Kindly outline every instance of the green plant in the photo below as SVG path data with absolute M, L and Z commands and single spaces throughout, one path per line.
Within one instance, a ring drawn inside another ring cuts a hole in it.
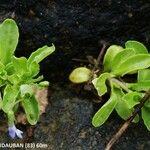
M 1 25 L 0 23 L 0 95 L 1 93 L 0 102 L 0 109 L 4 111 L 7 115 L 8 118 L 9 134 L 13 139 L 16 135 L 21 138 L 22 136 L 22 131 L 21 131 L 15 127 L 15 114 L 19 107 L 21 105 L 25 111 L 28 122 L 32 125 L 36 124 L 39 118 L 39 105 L 35 97 L 34 89 L 37 88 L 41 88 L 44 86 L 48 86 L 48 82 L 46 81 L 40 82 L 43 78 L 43 76 L 38 76 L 40 69 L 39 63 L 46 57 L 52 53 L 55 49 L 54 45 L 50 46 L 52 47 L 44 46 L 32 53 L 28 59 L 24 57 L 19 57 L 19 58 L 14 55 L 15 50 L 18 43 L 19 33 L 18 28 L 14 20 L 10 19 L 6 19 Z
M 69 77 L 70 81 L 74 83 L 78 83 L 89 82 L 93 76 L 92 82 L 97 91 L 99 96 L 102 96 L 107 93 L 110 93 L 110 97 L 101 108 L 97 111 L 92 120 L 92 124 L 96 127 L 101 126 L 108 118 L 115 109 L 117 113 L 122 119 L 127 120 L 131 116 L 135 109 L 136 105 L 140 103 L 140 101 L 145 94 L 145 93 L 150 87 L 150 55 L 146 47 L 142 43 L 135 41 L 127 41 L 125 44 L 125 48 L 117 45 L 113 45 L 108 48 L 105 54 L 103 61 L 103 71 L 99 76 L 95 74 L 93 70 L 91 71 L 85 67 L 79 67 L 73 70 Z M 141 113 L 142 118 L 147 129 L 150 130 L 150 99 L 148 99 L 142 108 Z M 137 114 L 133 120 L 136 124 L 139 120 L 139 115 Z M 131 78 L 132 73 L 134 75 L 130 81 L 126 82 L 127 78 L 130 79 L 129 74 Z M 94 78 L 95 76 L 99 77 Z
M 120 117 L 125 120 L 131 115 L 134 110 L 136 105 L 140 103 L 140 101 L 144 94 L 150 87 L 150 54 L 149 54 L 147 49 L 143 44 L 136 41 L 127 41 L 125 44 L 125 48 L 121 47 L 122 46 L 113 45 L 108 48 L 103 60 L 103 65 L 104 69 L 103 73 L 92 81 L 100 97 L 110 90 L 110 98 L 106 102 L 96 113 L 93 118 L 92 123 L 95 127 L 99 127 L 100 126 L 107 120 L 111 113 L 112 113 L 114 109 Z M 141 115 L 145 125 L 149 131 L 150 129 L 150 100 L 148 100 L 144 105 L 144 106 L 141 111 Z M 125 77 L 125 75 L 134 74 L 136 74 L 137 77 L 133 79 L 129 82 L 130 81 L 126 82 Z M 139 115 L 138 115 L 134 118 L 133 122 L 135 122 L 135 123 L 139 121 Z

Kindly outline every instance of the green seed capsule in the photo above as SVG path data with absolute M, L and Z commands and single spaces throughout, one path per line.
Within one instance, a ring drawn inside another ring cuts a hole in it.
M 89 79 L 90 81 L 90 79 L 92 75 L 92 74 L 91 70 L 86 68 L 87 67 L 79 67 L 75 69 L 74 69 L 71 73 L 69 77 L 69 80 L 74 83 L 80 83 L 87 82 Z

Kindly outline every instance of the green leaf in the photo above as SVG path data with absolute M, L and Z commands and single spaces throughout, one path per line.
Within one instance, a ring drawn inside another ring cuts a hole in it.
M 107 91 L 107 87 L 105 82 L 106 82 L 107 79 L 111 77 L 111 74 L 106 72 L 106 73 L 101 74 L 98 78 L 95 79 L 91 82 L 93 83 L 95 88 L 96 88 L 97 91 L 99 96 L 100 96 L 104 95 Z
M 5 85 L 7 81 L 6 82 L 7 78 L 7 73 L 5 69 L 5 67 L 0 61 L 0 87 Z
M 26 84 L 24 84 L 20 86 L 21 97 L 23 98 L 26 94 L 33 95 L 34 91 L 33 93 L 33 86 Z
M 14 67 L 12 62 L 8 63 L 5 67 L 5 69 L 7 73 L 7 75 L 13 75 L 15 71 Z
M 144 123 L 148 130 L 150 131 L 150 108 L 146 107 L 143 107 L 141 112 L 143 121 L 144 121 Z
M 129 89 L 137 91 L 147 91 L 150 87 L 150 80 L 148 81 L 143 81 L 136 83 L 128 83 L 127 86 Z
M 28 65 L 28 72 L 29 72 L 28 76 L 30 77 L 34 77 L 39 74 L 40 68 L 39 64 L 35 61 L 31 63 Z
M 127 104 L 126 101 L 125 101 L 121 98 L 125 95 L 124 94 L 121 89 L 117 89 L 116 87 L 115 92 L 115 93 L 117 97 L 117 103 L 115 107 L 115 111 L 116 110 L 118 115 L 123 119 L 125 120 L 131 115 L 133 110 L 129 109 Z
M 41 76 L 37 77 L 39 78 L 31 79 L 27 80 L 26 83 L 30 84 L 38 82 L 42 80 L 43 78 L 42 74 Z
M 138 82 L 145 81 L 150 81 L 150 69 L 142 69 L 144 70 L 139 70 L 138 73 Z
M 35 125 L 37 122 L 39 118 L 39 112 L 40 114 L 39 107 L 38 103 L 34 95 L 30 96 L 26 96 L 23 98 L 22 105 L 25 111 L 28 122 L 32 125 Z
M 35 61 L 37 63 L 41 62 L 42 60 L 53 52 L 55 51 L 55 46 L 54 45 L 50 46 L 52 47 L 44 46 L 41 48 L 40 48 L 31 54 L 31 55 L 28 60 L 28 64 L 30 64 Z
M 26 82 L 27 80 L 32 78 L 36 76 L 39 72 L 40 71 L 40 67 L 38 63 L 34 61 L 35 62 L 33 62 L 28 65 L 27 63 L 27 59 L 25 57 L 21 57 L 19 58 L 13 57 L 12 62 L 12 64 L 16 73 L 20 78 L 21 76 L 21 80 Z
M 118 115 L 123 119 L 125 120 L 129 118 L 134 110 L 133 108 L 129 109 L 127 104 L 126 101 L 122 100 L 123 99 L 118 99 L 118 102 L 115 108 L 115 110 L 116 110 Z M 136 116 L 133 120 L 134 123 L 137 123 L 139 121 L 139 117 L 137 114 Z
M 128 41 L 125 43 L 125 47 L 128 48 L 133 48 L 137 54 L 142 53 L 143 53 L 147 54 L 148 52 L 147 48 L 141 43 L 136 41 Z
M 38 84 L 39 86 L 44 88 L 49 86 L 49 82 L 47 81 L 43 81 Z
M 3 111 L 7 113 L 8 111 L 12 110 L 15 104 L 15 102 L 17 98 L 19 92 L 18 87 L 13 86 L 9 85 L 7 85 L 4 90 L 4 93 L 2 107 Z
M 92 120 L 92 122 L 93 126 L 98 127 L 102 125 L 108 118 L 114 109 L 117 103 L 117 96 L 115 92 L 112 92 L 110 99 L 97 111 Z
M 0 111 L 2 109 L 3 101 L 2 102 L 1 92 L 0 94 Z
M 16 24 L 14 20 L 10 19 L 6 19 L 0 26 L 0 61 L 4 64 L 6 64 L 10 62 L 11 60 L 12 55 L 13 55 L 15 50 L 18 43 L 19 34 L 17 25 Z
M 123 50 L 124 50 L 121 46 L 113 45 L 108 48 L 104 57 L 103 63 L 104 67 L 104 71 L 108 72 L 111 71 L 112 63 L 114 59 L 114 58 L 116 55 L 118 53 Z
M 112 71 L 116 69 L 117 69 L 119 63 L 120 64 L 121 64 L 127 59 L 135 54 L 135 51 L 132 49 L 123 49 L 125 50 L 121 51 L 115 55 L 115 56 L 112 62 L 111 61 L 112 65 L 111 71 L 112 69 Z
M 144 107 L 149 108 L 150 108 L 150 98 L 145 102 Z
M 139 104 L 142 97 L 142 94 L 138 92 L 132 92 L 125 94 L 122 99 L 125 101 L 128 106 L 129 109 L 133 108 L 135 105 Z
M 116 66 L 116 69 L 113 70 L 112 74 L 116 75 L 120 75 L 122 76 L 128 73 L 138 70 L 148 68 L 150 65 L 150 55 L 148 54 L 137 54 L 137 55 L 129 57 L 127 60 L 120 64 L 119 63 L 117 68 Z
M 5 67 L 0 61 L 0 74 L 5 71 Z
M 22 57 L 18 58 L 14 56 L 12 60 L 12 64 L 14 67 L 15 73 L 19 76 L 21 76 L 27 73 L 28 69 L 27 71 L 27 59 L 24 57 Z
M 21 80 L 19 76 L 17 74 L 13 74 L 9 76 L 8 75 L 7 79 L 11 84 L 15 85 L 19 84 Z

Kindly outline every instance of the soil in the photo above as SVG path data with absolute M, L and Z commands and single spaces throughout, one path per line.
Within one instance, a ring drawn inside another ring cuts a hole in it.
M 149 49 L 150 33 L 150 4 L 145 0 L 126 0 L 88 0 L 86 1 L 80 0 L 16 0 L 12 1 L 6 0 L 0 0 L 0 20 L 10 17 L 16 20 L 20 31 L 20 39 L 16 54 L 18 56 L 28 56 L 31 52 L 44 45 L 54 43 L 56 47 L 56 52 L 46 59 L 41 64 L 41 74 L 44 74 L 45 78 L 52 83 L 49 92 L 49 103 L 44 116 L 43 114 L 39 122 L 35 127 L 19 125 L 18 127 L 24 131 L 24 140 L 12 140 L 6 135 L 6 130 L 2 131 L 1 130 L 0 143 L 28 142 L 48 144 L 47 150 L 53 150 L 103 150 L 106 144 L 123 122 L 114 112 L 103 126 L 99 128 L 94 128 L 91 124 L 92 117 L 101 104 L 94 103 L 95 97 L 84 91 L 77 91 L 78 86 L 72 86 L 68 80 L 68 76 L 71 70 L 77 66 L 86 65 L 78 62 L 72 61 L 73 58 L 84 59 L 90 55 L 97 57 L 98 54 L 102 46 L 101 41 L 105 41 L 109 44 L 121 44 L 130 39 L 137 40 L 144 43 Z M 150 135 L 142 122 L 139 124 L 132 124 L 124 135 L 114 147 L 115 150 L 148 150 L 150 145 Z

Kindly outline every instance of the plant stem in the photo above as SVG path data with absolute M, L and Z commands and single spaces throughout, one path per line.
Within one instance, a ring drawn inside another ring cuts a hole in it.
M 129 87 L 126 86 L 126 83 L 122 82 L 117 79 L 113 78 L 111 78 L 111 82 L 112 80 L 114 82 L 124 90 L 127 92 L 131 92 L 131 90 L 127 88 Z
M 93 72 L 97 70 L 97 69 L 101 70 L 99 69 L 101 61 L 105 51 L 106 45 L 107 45 L 105 41 L 102 41 L 103 46 L 102 47 L 96 60 L 95 67 L 94 65 Z
M 111 139 L 106 146 L 105 150 L 111 150 L 112 147 L 122 135 L 126 130 L 131 123 L 135 117 L 140 111 L 143 106 L 144 106 L 145 102 L 149 99 L 150 95 L 150 88 L 145 94 L 143 98 L 141 100 L 139 105 L 137 105 L 137 106 L 130 117 L 128 118 L 118 131 Z
M 99 54 L 97 58 L 97 62 L 99 66 L 101 60 L 102 60 L 105 50 L 106 46 L 106 42 L 104 40 L 102 44 L 103 44 L 103 45 Z
M 15 117 L 14 112 L 11 110 L 7 113 L 8 121 L 9 126 L 13 126 L 14 125 Z
M 74 58 L 71 60 L 79 62 L 89 63 L 89 61 L 87 60 L 80 59 Z

